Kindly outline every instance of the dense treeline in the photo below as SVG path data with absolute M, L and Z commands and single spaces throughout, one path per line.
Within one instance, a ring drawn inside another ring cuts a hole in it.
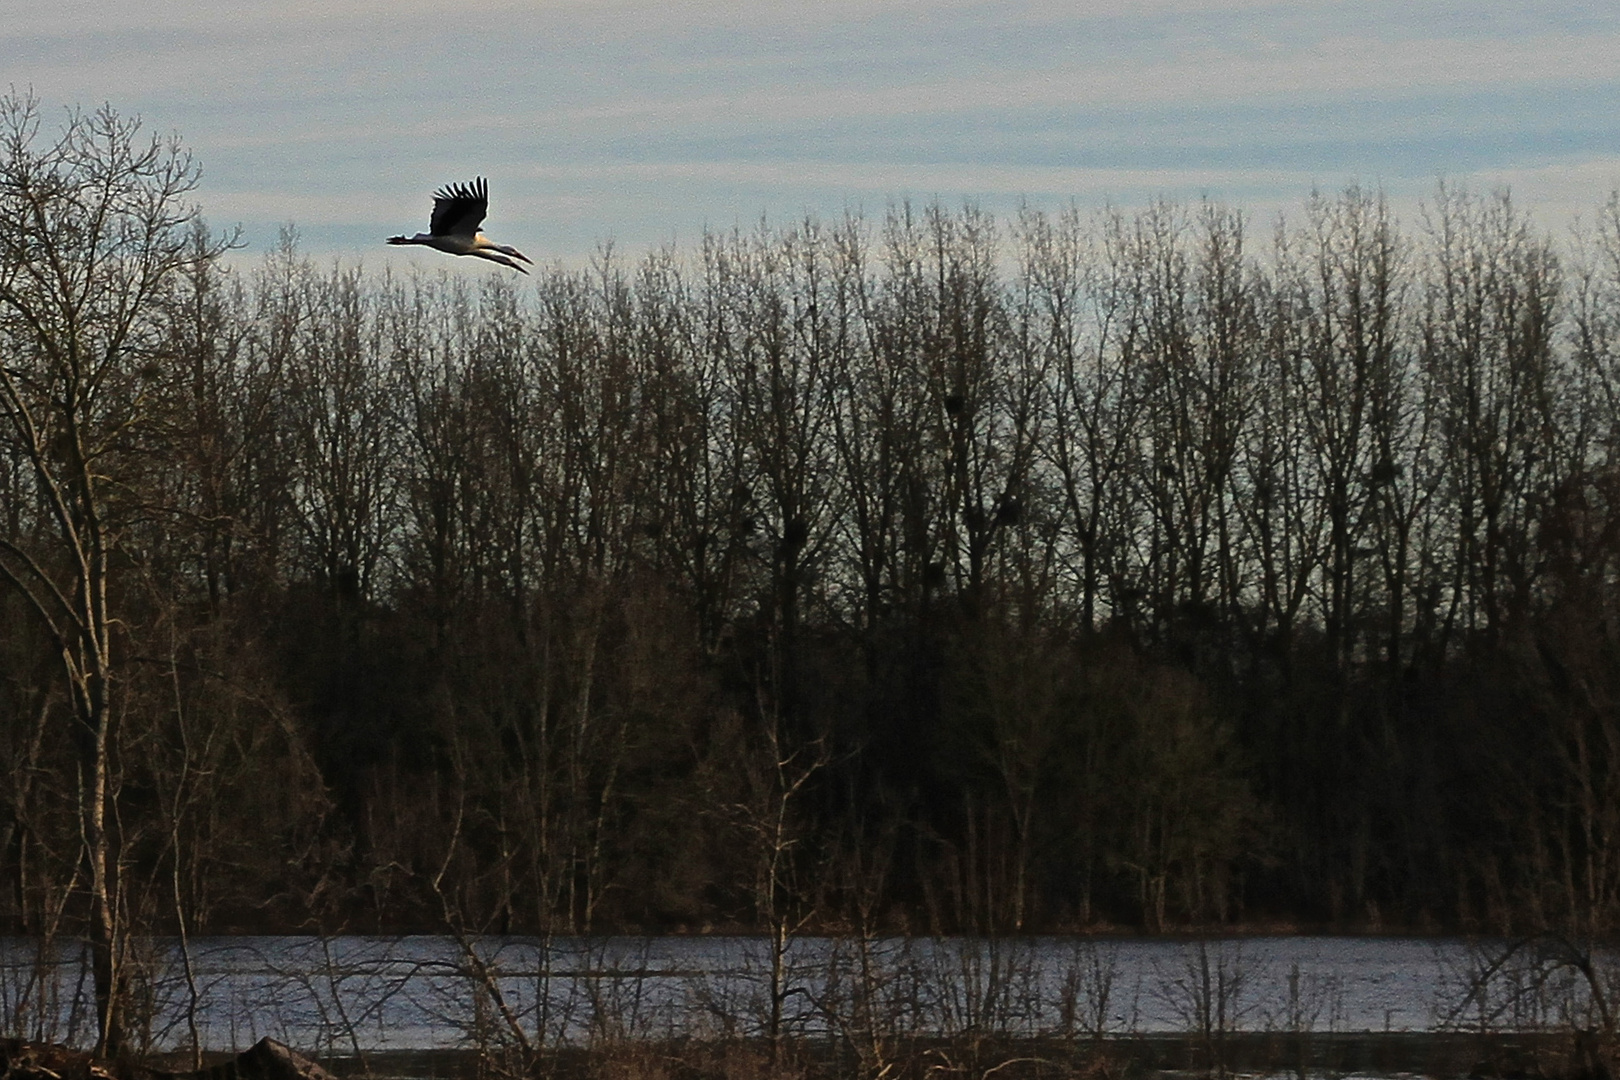
M 290 238 L 253 270 L 231 271 L 186 200 L 197 175 L 179 147 L 151 143 L 109 111 L 76 118 L 58 143 L 38 135 L 37 108 L 9 98 L 0 151 L 0 586 L 0 875 L 4 926 L 41 935 L 92 927 L 115 963 L 127 927 L 517 930 L 844 925 L 954 931 L 1241 923 L 1609 930 L 1620 913 L 1620 675 L 1615 623 L 1620 550 L 1620 200 L 1570 242 L 1547 237 L 1508 198 L 1440 188 L 1417 220 L 1399 222 L 1376 191 L 1316 195 L 1274 227 L 1219 204 L 993 217 L 939 206 L 707 237 L 701 248 L 516 279 L 462 267 L 411 277 L 312 263 Z

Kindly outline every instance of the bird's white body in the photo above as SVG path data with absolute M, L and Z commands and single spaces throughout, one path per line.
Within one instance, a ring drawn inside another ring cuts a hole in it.
M 481 177 L 469 184 L 448 185 L 436 192 L 429 232 L 407 237 L 402 235 L 388 238 L 388 243 L 396 245 L 423 245 L 454 255 L 469 255 L 489 260 L 528 273 L 518 261 L 533 263 L 516 248 L 491 242 L 477 229 L 487 215 L 487 183 Z

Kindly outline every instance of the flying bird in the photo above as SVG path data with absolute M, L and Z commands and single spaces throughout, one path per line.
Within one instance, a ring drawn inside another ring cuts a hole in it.
M 487 213 L 488 203 L 487 182 L 480 176 L 471 183 L 447 185 L 435 192 L 429 232 L 408 237 L 401 235 L 388 238 L 388 243 L 395 245 L 415 244 L 429 246 L 452 255 L 471 255 L 499 263 L 527 274 L 527 270 L 516 260 L 533 265 L 532 261 L 513 247 L 493 243 L 478 231 Z

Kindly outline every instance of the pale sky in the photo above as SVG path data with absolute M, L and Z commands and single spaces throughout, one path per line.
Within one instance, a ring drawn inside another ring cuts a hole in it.
M 1002 214 L 1020 205 L 1138 206 L 1155 197 L 1223 199 L 1265 217 L 1302 204 L 1314 186 L 1382 185 L 1400 208 L 1432 192 L 1438 176 L 1483 191 L 1505 186 L 1549 228 L 1593 212 L 1620 182 L 1620 1 L 1420 0 L 1145 0 L 1126 4 L 1037 0 L 674 0 L 436 0 L 16 0 L 0 27 L 0 88 L 33 89 L 54 121 L 69 106 L 109 103 L 161 132 L 177 131 L 205 168 L 198 200 L 215 226 L 242 225 L 250 251 L 267 249 L 290 221 L 308 252 L 362 258 L 367 266 L 435 265 L 441 254 L 383 246 L 387 234 L 424 230 L 434 187 L 484 174 L 491 184 L 490 235 L 544 262 L 580 263 L 608 239 L 629 256 L 671 240 L 690 251 L 705 229 L 838 216 L 851 207 L 877 218 L 895 200 L 975 202 Z

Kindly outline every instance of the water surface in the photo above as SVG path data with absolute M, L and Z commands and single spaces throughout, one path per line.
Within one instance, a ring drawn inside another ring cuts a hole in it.
M 156 1049 L 189 1046 L 194 1035 L 206 1049 L 238 1049 L 266 1035 L 312 1051 L 347 1055 L 362 1050 L 446 1049 L 506 1037 L 515 1024 L 534 1042 L 589 1044 L 593 1041 L 685 1035 L 760 1035 L 769 1028 L 775 996 L 784 1032 L 824 1037 L 857 1022 L 877 1024 L 890 1033 L 952 1035 L 971 1030 L 1019 1035 L 1070 1034 L 1102 1037 L 1195 1031 L 1432 1032 L 1468 1026 L 1527 1029 L 1556 1023 L 1583 1007 L 1580 984 L 1564 975 L 1541 985 L 1532 1001 L 1519 986 L 1483 985 L 1475 978 L 1495 946 L 1450 939 L 1289 936 L 1206 940 L 1033 938 L 795 939 L 774 966 L 769 940 L 751 937 L 480 938 L 469 955 L 449 937 L 230 937 L 193 939 L 188 960 L 173 940 L 148 944 L 142 962 L 143 1027 Z M 88 981 L 78 948 L 64 947 L 42 960 L 32 941 L 0 939 L 0 1006 L 9 1032 L 57 1041 L 81 1042 L 88 1028 Z

